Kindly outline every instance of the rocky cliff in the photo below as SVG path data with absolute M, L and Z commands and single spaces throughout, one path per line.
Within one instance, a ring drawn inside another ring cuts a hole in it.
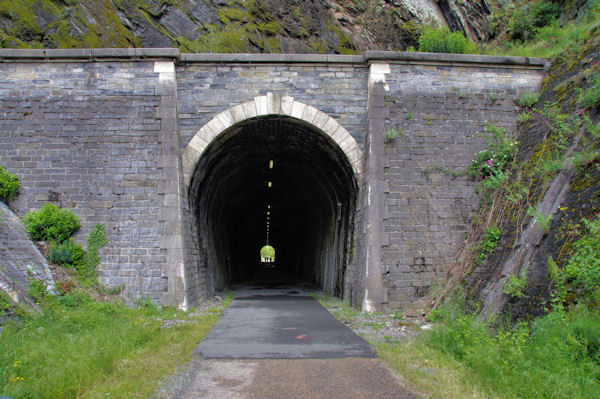
M 424 26 L 433 24 L 449 26 L 453 30 L 461 31 L 474 40 L 484 40 L 490 36 L 488 16 L 499 4 L 499 0 L 79 0 L 3 0 L 0 4 L 0 47 L 64 48 L 111 47 L 178 47 L 185 51 L 200 52 L 255 52 L 316 53 L 354 53 L 366 50 L 404 50 L 410 46 L 415 46 Z

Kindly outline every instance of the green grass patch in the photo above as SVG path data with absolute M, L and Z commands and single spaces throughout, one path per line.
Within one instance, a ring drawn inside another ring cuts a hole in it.
M 120 303 L 96 302 L 80 290 L 75 290 L 68 294 L 56 299 L 48 297 L 42 304 L 45 315 L 27 315 L 23 320 L 6 325 L 0 334 L 0 394 L 18 398 L 89 398 L 104 397 L 119 398 L 148 397 L 153 394 L 160 380 L 174 372 L 175 367 L 189 360 L 193 349 L 216 322 L 221 311 L 195 316 L 170 309 L 158 309 L 150 305 L 131 309 Z M 173 319 L 184 320 L 171 327 L 162 327 L 164 321 Z
M 554 311 L 529 324 L 520 323 L 513 327 L 501 328 L 495 331 L 459 311 L 441 311 L 440 320 L 431 331 L 423 333 L 408 343 L 373 343 L 381 357 L 420 391 L 441 398 L 596 398 L 600 385 L 600 317 L 598 313 L 579 306 L 569 313 Z

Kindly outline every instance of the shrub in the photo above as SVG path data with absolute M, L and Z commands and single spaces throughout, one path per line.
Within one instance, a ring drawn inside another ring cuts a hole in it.
M 439 29 L 431 28 L 426 28 L 419 39 L 419 51 L 423 52 L 446 53 L 475 53 L 477 50 L 476 45 L 459 32 L 450 32 L 449 28 L 444 27 Z
M 525 42 L 534 38 L 538 29 L 549 25 L 558 18 L 560 12 L 558 4 L 546 1 L 540 1 L 528 7 L 520 7 L 513 15 L 508 27 L 508 30 L 511 40 Z
M 527 266 L 521 275 L 522 276 L 509 275 L 503 287 L 503 293 L 510 296 L 514 298 L 519 298 L 523 296 L 527 283 Z
M 81 268 L 84 264 L 85 251 L 81 245 L 74 242 L 72 238 L 65 241 L 59 245 L 55 243 L 52 243 L 49 248 L 49 259 L 53 262 L 66 267 L 77 269 Z
M 16 196 L 20 183 L 17 176 L 10 173 L 0 166 L 0 201 L 7 202 L 11 200 Z
M 31 211 L 27 213 L 24 220 L 27 231 L 34 240 L 42 240 L 58 242 L 62 242 L 66 240 L 79 228 L 80 224 L 79 220 L 75 214 L 69 210 L 61 210 L 55 204 L 48 203 L 43 205 L 39 212 Z

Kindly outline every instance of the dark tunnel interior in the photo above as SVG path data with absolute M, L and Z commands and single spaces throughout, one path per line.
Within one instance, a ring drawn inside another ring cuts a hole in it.
M 301 121 L 286 117 L 270 116 L 247 120 L 229 129 L 209 145 L 199 161 L 190 186 L 189 199 L 201 252 L 208 269 L 209 293 L 235 284 L 263 281 L 293 283 L 307 283 L 337 296 L 342 296 L 344 271 L 348 261 L 358 189 L 355 175 L 345 155 L 339 147 L 321 132 Z M 276 251 L 274 267 L 268 267 L 260 261 L 260 248 L 267 243 L 267 229 L 269 234 L 269 243 Z

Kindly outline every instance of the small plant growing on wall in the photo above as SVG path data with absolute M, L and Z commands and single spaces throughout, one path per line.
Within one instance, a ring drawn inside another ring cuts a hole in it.
M 526 267 L 521 274 L 521 276 L 509 275 L 503 286 L 503 293 L 512 297 L 513 298 L 520 298 L 524 295 L 524 291 L 526 287 L 527 283 L 527 273 L 528 269 Z
M 0 201 L 6 202 L 6 203 L 10 201 L 16 196 L 20 183 L 17 176 L 10 173 L 0 166 Z
M 400 133 L 397 129 L 393 128 L 390 128 L 383 131 L 382 134 L 386 140 L 391 142 L 395 140 L 396 140 Z

